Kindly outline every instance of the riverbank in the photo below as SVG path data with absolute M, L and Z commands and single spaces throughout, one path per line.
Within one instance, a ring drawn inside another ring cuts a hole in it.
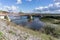
M 51 18 L 42 18 L 41 21 L 43 21 L 45 24 L 44 30 L 46 34 L 48 34 L 55 37 L 60 39 L 60 20 Z
M 47 35 L 44 33 L 43 33 L 36 31 L 31 30 L 23 27 L 15 24 L 6 20 L 4 20 L 0 19 L 0 40 L 57 40 L 59 39 L 52 37 L 54 36 Z
M 27 29 L 19 26 L 15 24 L 5 20 L 1 20 L 0 18 L 0 31 L 2 34 L 5 39 L 4 40 L 6 39 L 7 40 L 40 40 L 39 36 L 37 36 L 37 37 L 33 35 L 33 34 L 37 35 L 36 31 L 34 34 L 34 31 L 30 30 Z M 1 39 L 2 40 L 3 40 L 3 38 Z M 32 34 L 31 35 L 31 33 L 32 33 Z M 4 37 L 4 36 L 5 36 L 6 37 Z

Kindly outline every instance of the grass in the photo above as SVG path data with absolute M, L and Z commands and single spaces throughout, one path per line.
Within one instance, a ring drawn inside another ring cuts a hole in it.
M 0 31 L 0 38 L 3 34 L 2 31 L 1 33 Z
M 54 36 L 48 35 L 46 35 L 45 33 L 40 35 L 42 39 L 43 40 L 57 40 L 59 39 L 52 37 Z
M 37 37 L 40 37 L 44 40 L 55 40 L 53 39 L 57 40 L 57 38 L 55 38 L 53 34 L 54 34 L 53 32 L 51 36 L 49 33 L 47 36 L 46 32 L 48 31 L 49 32 L 50 31 L 51 33 L 51 30 L 54 32 L 55 32 L 56 36 L 57 35 L 60 35 L 59 32 L 60 34 L 59 30 L 60 31 L 60 29 L 56 28 L 56 30 L 54 30 L 54 28 L 52 26 L 48 25 L 46 27 L 46 31 L 44 28 L 45 33 L 43 33 L 39 31 L 34 31 L 30 29 L 25 28 L 21 26 L 15 26 L 17 25 L 13 23 L 13 26 L 21 30 L 22 31 L 26 32 Z M 49 27 L 50 29 L 48 29 Z M 50 28 L 51 27 L 53 28 Z M 57 29 L 58 29 L 58 30 L 57 31 Z M 57 37 L 58 37 L 59 36 L 57 36 Z
M 42 18 L 41 21 L 42 21 L 46 24 L 44 28 L 43 27 L 44 30 L 42 31 L 45 31 L 45 34 L 48 34 L 54 37 L 59 38 L 60 38 L 60 25 L 58 25 L 59 22 L 58 19 L 46 18 Z M 56 20 L 58 21 L 55 21 Z M 56 23 L 57 23 L 58 24 L 56 24 Z
M 48 22 L 54 24 L 60 24 L 60 20 L 51 18 L 41 18 L 41 21 L 46 22 Z
M 60 36 L 60 29 L 57 28 L 52 26 L 47 26 L 43 28 L 45 30 L 43 30 L 45 34 L 50 35 L 54 37 L 59 38 Z
M 14 33 L 11 29 L 9 32 L 9 33 L 14 34 L 15 34 L 15 31 Z
M 8 27 L 10 25 L 12 27 L 19 29 L 19 30 L 27 33 L 35 36 L 40 37 L 40 32 L 31 30 L 32 29 L 25 28 L 21 26 L 17 25 L 14 23 L 7 21 L 9 20 L 4 20 L 7 24 Z M 14 32 L 10 30 L 9 33 L 13 33 L 14 35 Z
M 16 28 L 19 29 L 19 30 L 27 33 L 40 38 L 43 40 L 57 40 L 59 39 L 54 37 L 49 34 L 48 35 L 45 33 L 40 32 L 38 31 L 34 31 L 30 29 L 25 28 L 21 26 L 20 26 L 8 21 L 6 21 L 7 25 L 11 25 L 11 26 Z M 57 28 L 54 32 L 56 32 L 56 34 L 60 34 L 60 29 Z M 46 28 L 47 26 L 52 27 L 50 24 L 49 26 L 47 21 L 45 22 L 47 22 L 46 26 L 47 24 Z M 8 33 L 13 33 L 13 34 L 15 33 L 11 31 Z M 49 31 L 48 27 L 47 30 Z M 26 36 L 25 38 L 27 38 Z M 44 21 L 45 21 L 45 20 L 44 19 Z M 50 21 L 51 21 L 51 20 L 50 19 Z
M 5 39 L 3 38 L 3 34 L 0 30 L 0 40 L 1 40 Z

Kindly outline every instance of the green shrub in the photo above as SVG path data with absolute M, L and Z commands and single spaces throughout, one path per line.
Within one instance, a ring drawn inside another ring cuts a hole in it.
M 7 16 L 3 17 L 8 20 L 8 17 Z
M 14 33 L 11 29 L 9 32 L 9 33 L 14 34 L 15 34 L 15 31 Z
M 42 32 L 48 35 L 49 35 L 53 36 L 57 38 L 60 37 L 60 30 L 58 30 L 54 27 L 48 26 L 44 27 L 41 29 Z M 43 29 L 43 30 L 42 31 L 42 29 Z
M 2 31 L 1 33 L 0 31 L 0 38 L 3 34 Z

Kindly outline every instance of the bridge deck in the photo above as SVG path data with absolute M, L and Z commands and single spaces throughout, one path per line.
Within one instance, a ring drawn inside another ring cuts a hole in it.
M 30 13 L 32 14 L 26 13 L 22 14 L 12 13 L 11 14 L 7 13 L 5 14 L 0 14 L 0 16 L 12 15 L 13 16 L 60 16 L 60 14 L 43 14 L 39 13 L 38 15 L 38 13 L 34 14 Z

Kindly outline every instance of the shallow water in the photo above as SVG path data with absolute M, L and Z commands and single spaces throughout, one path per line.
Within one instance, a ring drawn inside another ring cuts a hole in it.
M 45 25 L 44 24 L 42 21 L 40 21 L 38 17 L 34 17 L 34 21 L 33 19 L 30 23 L 28 20 L 26 16 L 20 17 L 22 16 L 16 17 L 11 16 L 10 18 L 12 21 L 13 22 L 19 25 L 23 25 L 21 26 L 29 28 L 36 30 L 38 30 Z

